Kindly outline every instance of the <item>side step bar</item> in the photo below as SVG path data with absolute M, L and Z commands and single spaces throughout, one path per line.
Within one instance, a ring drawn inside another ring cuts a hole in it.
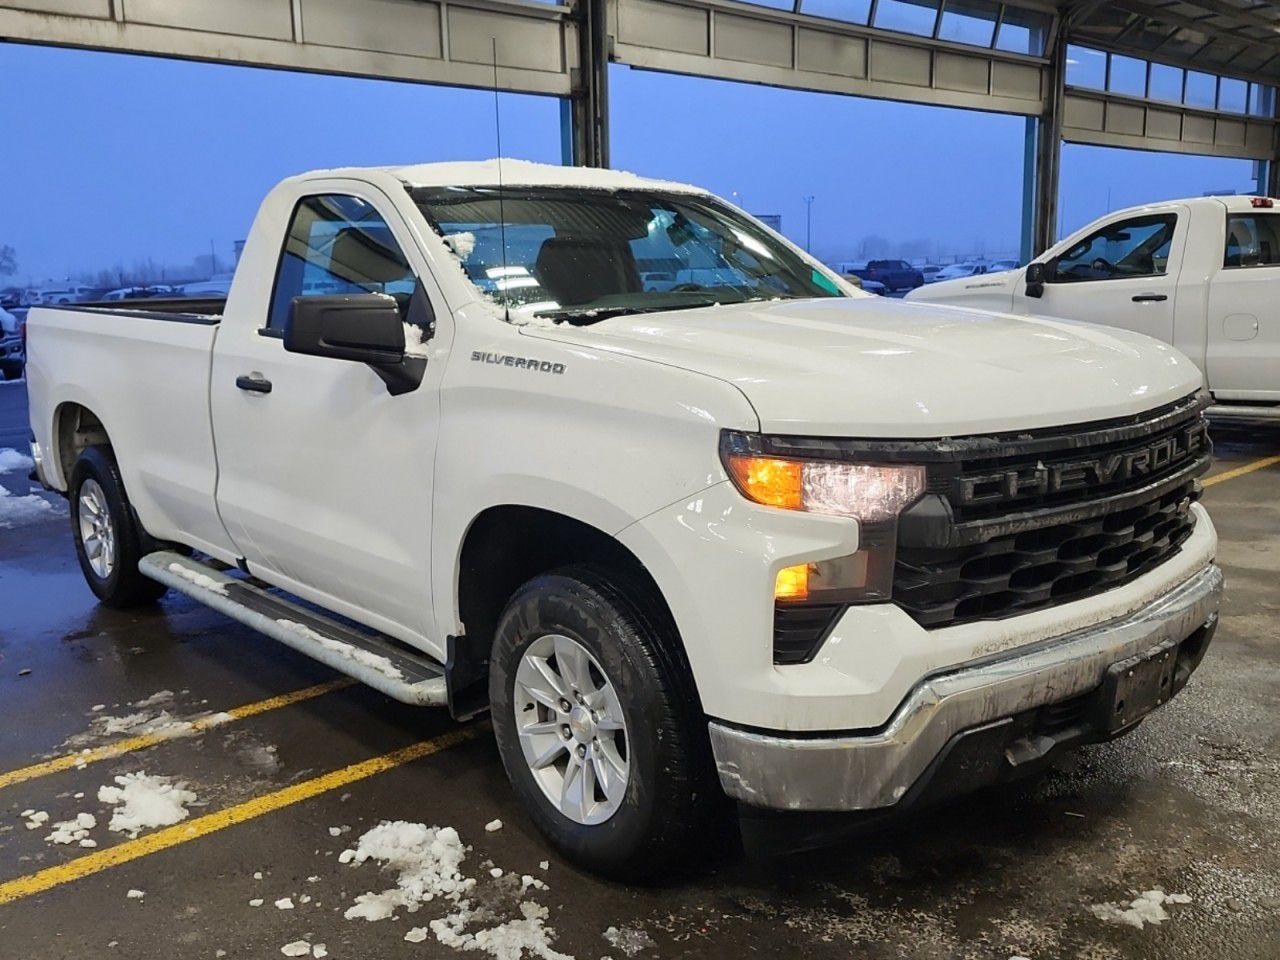
M 447 704 L 445 676 L 439 663 L 409 651 L 388 638 L 362 632 L 214 567 L 172 551 L 159 551 L 141 558 L 139 572 L 402 702 L 423 707 Z
M 1267 406 L 1235 404 L 1218 404 L 1207 407 L 1206 414 L 1209 418 L 1224 419 L 1245 419 L 1280 420 L 1280 406 Z

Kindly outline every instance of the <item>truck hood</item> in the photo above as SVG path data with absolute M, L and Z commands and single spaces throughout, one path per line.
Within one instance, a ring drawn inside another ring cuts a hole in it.
M 765 432 L 834 436 L 929 438 L 1064 425 L 1135 414 L 1176 400 L 1200 388 L 1203 376 L 1187 358 L 1169 346 L 1143 336 L 1106 328 L 1037 318 L 1028 319 L 937 304 L 904 302 L 867 297 L 754 303 L 612 318 L 582 328 L 523 326 L 524 334 L 632 356 L 705 374 L 735 385 L 751 403 Z
M 906 299 L 913 301 L 923 301 L 940 300 L 963 303 L 966 299 L 982 297 L 989 302 L 1002 302 L 1011 308 L 1016 287 L 1024 273 L 1023 269 L 1018 269 L 929 282 L 909 292 Z

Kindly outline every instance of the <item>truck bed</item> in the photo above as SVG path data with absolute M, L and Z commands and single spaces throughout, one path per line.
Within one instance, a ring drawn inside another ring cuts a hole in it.
M 40 306 L 39 309 L 52 310 L 67 310 L 111 314 L 125 316 L 207 324 L 216 324 L 225 312 L 226 298 L 144 298 L 133 300 L 101 301 L 72 304 Z

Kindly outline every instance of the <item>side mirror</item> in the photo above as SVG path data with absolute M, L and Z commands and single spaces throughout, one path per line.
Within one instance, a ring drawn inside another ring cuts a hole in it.
M 421 383 L 426 358 L 407 355 L 404 324 L 395 300 L 386 294 L 368 294 L 297 297 L 292 301 L 284 332 L 284 347 L 289 352 L 368 364 L 384 380 L 393 396 L 414 389 Z
M 1033 262 L 1026 268 L 1026 288 L 1025 292 L 1028 297 L 1039 299 L 1043 296 L 1045 285 L 1049 272 L 1045 263 L 1039 262 Z

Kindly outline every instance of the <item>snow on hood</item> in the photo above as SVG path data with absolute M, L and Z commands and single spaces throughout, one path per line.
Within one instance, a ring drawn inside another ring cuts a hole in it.
M 1138 413 L 1176 400 L 1200 388 L 1203 376 L 1184 355 L 1164 343 L 1124 331 L 1042 319 L 1029 319 L 935 304 L 897 302 L 873 297 L 763 302 L 607 319 L 589 327 L 521 328 L 524 335 L 560 340 L 653 360 L 706 374 L 736 385 L 754 407 L 765 432 L 837 436 L 921 438 L 964 435 L 1073 424 Z
M 501 182 L 504 186 L 559 186 L 609 190 L 642 189 L 707 194 L 705 190 L 682 183 L 645 178 L 630 172 L 607 169 L 541 164 L 523 160 L 502 158 L 500 172 L 498 159 L 479 161 L 445 162 L 386 168 L 390 173 L 411 187 L 496 186 Z

